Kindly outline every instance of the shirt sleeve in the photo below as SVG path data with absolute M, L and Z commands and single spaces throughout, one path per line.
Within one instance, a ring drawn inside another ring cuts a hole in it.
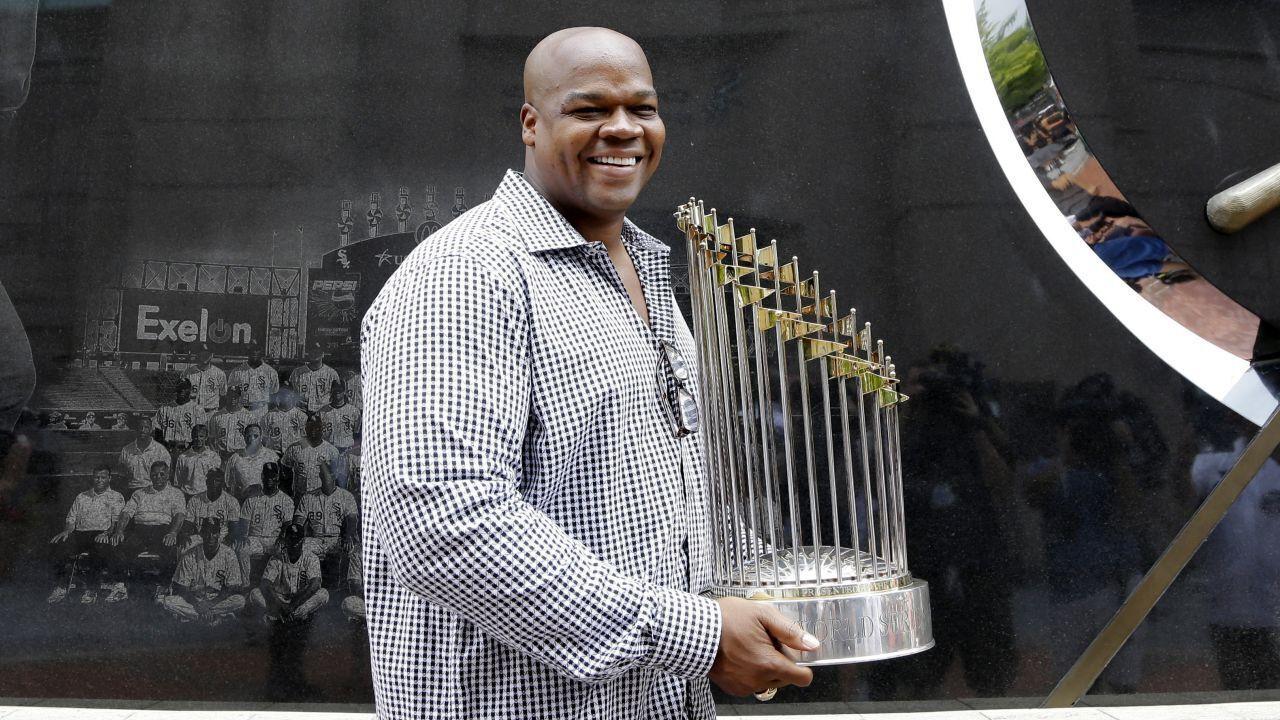
M 82 503 L 82 496 L 78 494 L 70 508 L 66 517 L 66 523 L 70 525 L 74 526 L 77 521 L 79 514 L 79 508 Z
M 446 256 L 402 268 L 385 288 L 363 331 L 369 471 L 365 477 L 369 514 L 397 581 L 409 590 L 460 615 L 500 641 L 578 681 L 599 683 L 642 666 L 689 679 L 706 675 L 715 657 L 720 631 L 719 607 L 711 600 L 621 574 L 522 498 L 517 486 L 530 410 L 531 382 L 527 312 L 518 277 L 504 281 L 480 259 Z
M 197 545 L 182 555 L 172 580 L 177 584 L 192 590 L 195 583 L 196 573 L 196 562 L 193 552 L 204 552 L 202 546 Z

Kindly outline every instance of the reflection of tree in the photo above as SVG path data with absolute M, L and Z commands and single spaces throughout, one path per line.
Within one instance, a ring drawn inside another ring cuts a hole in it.
M 1013 26 L 1019 15 L 1013 14 L 998 23 L 991 20 L 984 1 L 977 12 L 978 26 L 985 57 L 1004 110 L 1009 114 L 1027 103 L 1042 89 L 1050 78 L 1043 54 L 1037 42 L 1028 18 L 1018 27 Z

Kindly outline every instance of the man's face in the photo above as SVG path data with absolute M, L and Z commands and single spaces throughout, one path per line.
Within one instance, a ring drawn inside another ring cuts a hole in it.
M 167 485 L 168 477 L 168 465 L 162 462 L 155 462 L 150 469 L 150 476 L 154 489 L 159 490 L 163 489 Z
M 256 368 L 262 364 L 263 355 L 261 349 L 256 348 L 249 350 L 248 357 L 248 363 L 251 367 Z
M 318 444 L 322 438 L 323 428 L 323 424 L 319 418 L 312 418 L 306 422 L 304 429 L 307 439 L 314 444 Z
M 539 93 L 521 109 L 522 141 L 531 150 L 526 153 L 526 173 L 531 183 L 571 222 L 579 218 L 606 219 L 619 217 L 631 206 L 659 164 L 665 139 L 665 127 L 658 113 L 658 100 L 647 63 L 639 49 L 604 39 L 570 41 L 554 52 L 560 62 L 550 63 Z
M 138 433 L 137 437 L 140 439 L 151 439 L 154 431 L 152 421 L 149 419 L 143 419 L 139 421 L 138 428 Z
M 206 483 L 208 498 L 211 500 L 215 500 L 220 497 L 224 489 L 225 482 L 221 473 L 210 472 L 206 477 Z
M 250 446 L 257 447 L 260 441 L 262 433 L 261 429 L 256 425 L 251 425 L 245 428 L 245 436 L 246 444 Z
M 201 537 L 204 550 L 209 554 L 216 554 L 220 540 L 220 528 L 212 524 L 204 524 L 201 529 Z
M 303 542 L 296 542 L 292 544 L 286 544 L 285 547 L 286 552 L 291 563 L 296 563 L 300 558 L 303 547 Z
M 279 488 L 279 478 L 277 473 L 273 472 L 264 472 L 262 482 L 265 495 L 273 496 Z
M 178 385 L 176 389 L 176 403 L 180 405 L 187 403 L 190 399 L 191 395 L 191 388 L 189 384 L 184 383 Z
M 111 479 L 111 474 L 109 470 L 102 469 L 95 471 L 92 480 L 92 485 L 95 492 L 100 493 L 104 492 L 109 488 Z
M 336 408 L 342 407 L 347 403 L 346 390 L 340 386 L 335 384 L 331 392 L 331 404 Z
M 208 435 L 208 430 L 206 426 L 202 425 L 196 425 L 192 431 L 192 446 L 198 450 L 204 448 L 206 444 Z
M 213 355 L 212 351 L 207 350 L 203 350 L 197 353 L 197 361 L 202 365 L 208 365 L 212 360 Z

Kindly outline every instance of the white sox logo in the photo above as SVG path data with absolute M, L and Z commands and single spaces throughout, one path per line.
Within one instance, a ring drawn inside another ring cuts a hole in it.
M 284 520 L 284 515 L 283 506 L 277 505 L 272 507 L 272 513 L 275 520 L 282 523 Z

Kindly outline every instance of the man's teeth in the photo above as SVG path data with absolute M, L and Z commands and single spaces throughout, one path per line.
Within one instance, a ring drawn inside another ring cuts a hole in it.
M 590 158 L 590 161 L 597 164 L 602 164 L 622 166 L 634 166 L 639 159 L 635 157 L 617 157 L 607 156 L 605 157 L 598 157 Z

